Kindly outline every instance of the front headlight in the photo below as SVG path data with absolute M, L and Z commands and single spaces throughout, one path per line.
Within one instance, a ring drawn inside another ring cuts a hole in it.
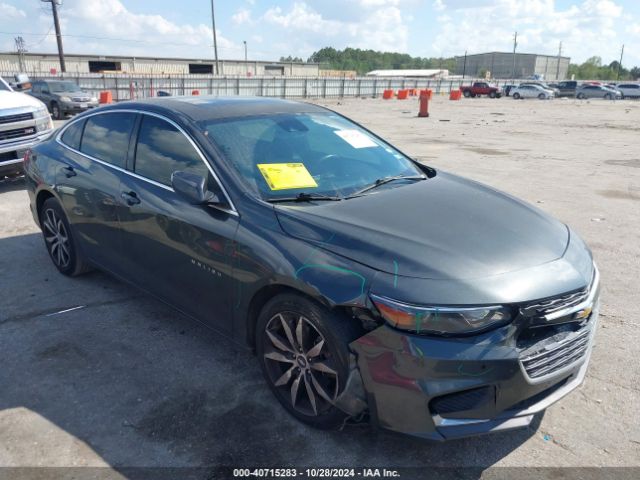
M 372 300 L 382 316 L 388 323 L 397 328 L 417 333 L 434 334 L 467 334 L 484 330 L 491 326 L 495 326 L 506 323 L 512 319 L 511 309 L 501 306 L 458 307 L 422 306 L 410 305 L 381 296 L 371 295 Z
M 72 101 L 70 97 L 68 96 L 61 96 L 60 99 L 62 102 L 70 102 Z

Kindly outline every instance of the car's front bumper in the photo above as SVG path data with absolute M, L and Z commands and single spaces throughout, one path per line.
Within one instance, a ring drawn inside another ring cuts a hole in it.
M 61 109 L 66 113 L 80 113 L 85 111 L 89 109 L 95 108 L 99 105 L 98 102 L 61 102 Z
M 0 143 L 0 177 L 11 174 L 21 172 L 23 168 L 22 164 L 24 155 L 27 150 L 50 136 L 54 129 L 52 129 L 27 137 L 20 138 L 14 141 L 4 142 Z
M 457 338 L 429 337 L 402 332 L 385 325 L 354 341 L 350 346 L 355 353 L 372 421 L 383 428 L 427 439 L 444 440 L 528 426 L 537 414 L 579 386 L 586 376 L 598 318 L 598 276 L 596 272 L 589 297 L 591 312 L 587 320 L 543 328 L 576 329 L 569 334 L 540 338 L 528 344 L 521 339 L 526 328 L 511 324 L 478 336 Z M 538 357 L 561 366 L 542 375 L 533 374 L 531 348 L 537 348 L 534 362 L 539 362 Z

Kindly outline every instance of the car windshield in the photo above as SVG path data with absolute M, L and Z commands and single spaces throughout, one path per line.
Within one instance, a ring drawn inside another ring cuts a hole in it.
M 306 113 L 302 114 L 282 114 L 219 120 L 202 122 L 202 126 L 209 137 L 253 192 L 263 199 L 269 201 L 288 198 L 309 199 L 333 199 L 346 197 L 378 185 L 398 186 L 408 181 L 419 179 L 424 175 L 414 163 L 400 152 L 343 117 L 333 113 Z M 413 177 L 408 179 L 394 177 Z
M 82 92 L 79 86 L 72 82 L 49 82 L 50 92 Z
M 5 83 L 3 79 L 0 78 L 0 91 L 11 91 L 10 87 Z

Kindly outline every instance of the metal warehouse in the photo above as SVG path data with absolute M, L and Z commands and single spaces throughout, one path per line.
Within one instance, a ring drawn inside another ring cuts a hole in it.
M 560 80 L 567 79 L 570 57 L 554 56 L 523 53 L 501 52 L 490 52 L 486 53 L 455 57 L 456 61 L 456 74 L 474 77 L 484 76 L 489 71 L 491 78 L 501 79 L 514 78 L 525 78 L 535 75 L 541 76 L 546 80 Z
M 66 68 L 68 74 L 83 73 L 118 72 L 133 74 L 171 74 L 175 75 L 202 74 L 213 74 L 215 70 L 214 60 L 210 59 L 194 59 L 82 55 L 74 54 L 65 54 Z M 305 63 L 266 61 L 219 60 L 220 75 L 235 76 L 319 76 L 319 64 Z M 10 75 L 20 72 L 31 74 L 50 72 L 54 69 L 59 72 L 60 68 L 58 54 L 48 54 L 26 53 L 19 55 L 15 53 L 0 53 L 0 73 Z

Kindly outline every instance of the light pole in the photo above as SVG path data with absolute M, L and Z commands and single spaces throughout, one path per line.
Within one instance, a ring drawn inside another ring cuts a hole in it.
M 250 74 L 248 65 L 247 48 L 247 41 L 245 40 L 243 40 L 244 48 L 244 59 L 247 76 Z
M 513 56 L 512 75 L 512 79 L 515 79 L 516 56 L 517 38 L 517 30 L 514 35 L 513 52 Z
M 217 45 L 217 41 L 215 24 L 214 1 L 215 0 L 211 0 L 211 11 L 212 23 L 213 39 L 215 66 L 216 75 L 220 75 L 219 68 L 218 56 Z

